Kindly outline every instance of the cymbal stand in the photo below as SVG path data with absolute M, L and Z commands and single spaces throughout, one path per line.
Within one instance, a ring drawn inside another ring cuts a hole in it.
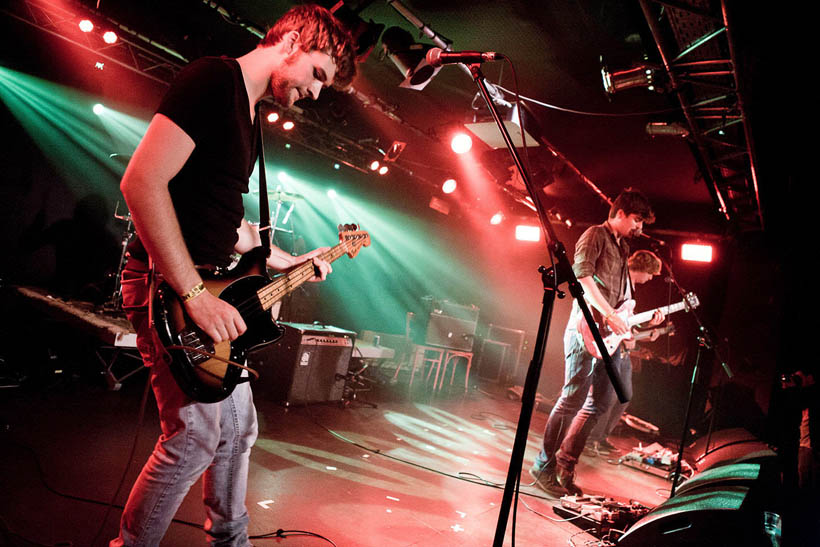
M 120 202 L 117 201 L 114 214 L 114 218 L 125 222 L 126 224 L 122 234 L 121 247 L 121 252 L 117 271 L 114 277 L 114 289 L 109 299 L 103 305 L 103 309 L 109 311 L 118 311 L 121 309 L 122 297 L 121 275 L 125 264 L 127 248 L 130 241 L 134 234 L 134 228 L 130 213 L 120 214 L 118 212 Z

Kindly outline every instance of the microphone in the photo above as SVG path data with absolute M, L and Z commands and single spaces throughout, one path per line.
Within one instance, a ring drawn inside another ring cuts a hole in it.
M 665 241 L 650 235 L 642 231 L 638 233 L 639 238 L 640 237 L 645 238 L 661 246 L 665 246 L 666 242 Z
M 458 52 L 445 51 L 440 48 L 435 47 L 430 49 L 426 55 L 426 60 L 428 64 L 436 68 L 446 64 L 452 64 L 463 63 L 467 64 L 480 63 L 488 61 L 500 60 L 504 57 L 502 54 L 494 52 L 464 51 Z

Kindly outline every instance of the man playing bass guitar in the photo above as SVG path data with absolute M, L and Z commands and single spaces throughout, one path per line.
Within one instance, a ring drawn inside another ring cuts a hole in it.
M 218 404 L 192 401 L 175 382 L 169 370 L 167 354 L 149 323 L 149 261 L 179 298 L 186 314 L 214 343 L 237 339 L 247 328 L 237 308 L 206 290 L 200 272 L 228 265 L 233 251 L 244 253 L 260 243 L 259 236 L 244 219 L 242 194 L 248 191 L 248 182 L 257 156 L 256 103 L 269 96 L 285 109 L 301 98 L 317 99 L 323 87 L 348 85 L 354 74 L 352 38 L 327 9 L 306 4 L 292 9 L 279 19 L 255 49 L 239 58 L 213 57 L 194 61 L 180 73 L 160 105 L 124 174 L 121 186 L 139 236 L 128 249 L 130 257 L 123 275 L 123 306 L 137 331 L 138 347 L 148 368 L 159 411 L 162 433 L 153 452 L 133 486 L 121 519 L 119 536 L 110 545 L 158 545 L 190 486 L 203 474 L 203 498 L 206 508 L 205 531 L 212 545 L 248 546 L 248 515 L 245 504 L 250 449 L 256 439 L 257 423 L 249 383 L 243 383 Z M 323 248 L 295 258 L 274 247 L 266 264 L 280 272 L 312 260 L 318 281 L 332 270 L 327 262 L 318 258 Z

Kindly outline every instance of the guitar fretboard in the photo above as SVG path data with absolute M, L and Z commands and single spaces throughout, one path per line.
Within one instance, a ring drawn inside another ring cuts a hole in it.
M 267 311 L 278 301 L 315 276 L 314 263 L 310 259 L 285 275 L 279 277 L 269 284 L 257 291 L 262 309 Z M 318 256 L 329 263 L 333 262 L 345 254 L 355 251 L 365 242 L 361 239 L 355 239 L 351 241 L 345 240 Z
M 635 326 L 650 320 L 656 311 L 660 310 L 665 316 L 685 309 L 687 305 L 685 301 L 681 301 L 681 302 L 647 311 L 636 314 L 629 318 L 628 322 L 629 326 Z

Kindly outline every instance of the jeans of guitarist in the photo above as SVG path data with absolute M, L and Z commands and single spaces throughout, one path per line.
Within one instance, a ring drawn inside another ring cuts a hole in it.
M 552 410 L 548 419 L 543 439 L 543 448 L 535 460 L 534 469 L 553 472 L 557 464 L 569 470 L 573 470 L 588 438 L 599 419 L 618 402 L 614 389 L 604 367 L 603 361 L 594 358 L 585 348 L 583 340 L 576 329 L 566 329 L 564 336 L 565 362 L 565 382 L 558 400 Z M 627 396 L 631 397 L 631 382 L 624 382 Z M 620 365 L 619 359 L 613 359 L 613 365 L 617 371 Z M 614 352 L 618 357 L 621 352 Z
M 620 403 L 615 396 L 610 407 L 600 415 L 596 425 L 592 430 L 589 436 L 589 441 L 593 441 L 598 442 L 605 441 L 610 434 L 618 424 L 622 415 L 630 403 Z M 627 351 L 621 346 L 615 353 L 612 358 L 614 368 L 618 374 L 627 396 L 631 398 L 632 390 L 632 365 L 630 357 Z
M 250 544 L 247 536 L 248 516 L 245 501 L 250 450 L 257 436 L 257 420 L 249 383 L 240 383 L 230 397 L 218 403 L 200 403 L 190 400 L 178 387 L 168 367 L 168 356 L 148 322 L 148 273 L 132 258 L 123 274 L 123 306 L 137 333 L 137 344 L 145 364 L 149 367 L 151 383 L 158 407 L 162 433 L 131 491 L 122 517 L 119 537 L 111 542 L 110 546 L 157 546 L 191 486 L 203 476 L 203 497 L 207 517 L 205 528 L 212 545 L 245 547 Z

